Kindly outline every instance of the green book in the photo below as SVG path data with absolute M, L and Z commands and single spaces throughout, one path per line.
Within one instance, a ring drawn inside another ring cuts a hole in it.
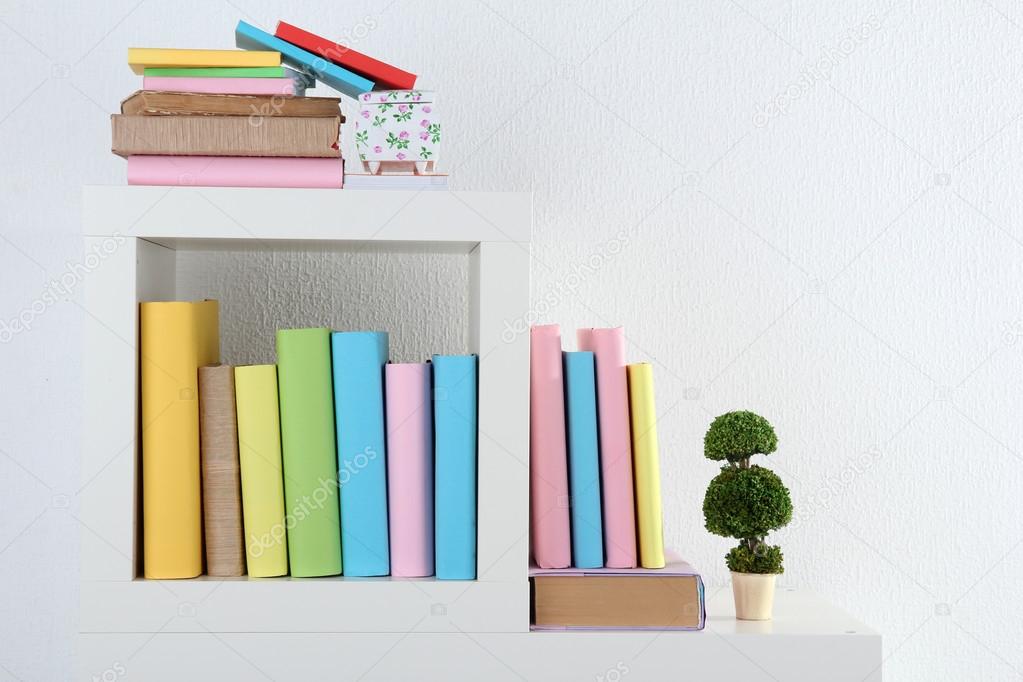
M 148 67 L 144 69 L 144 76 L 159 77 L 213 77 L 236 78 L 278 78 L 286 76 L 284 67 L 217 67 L 195 68 L 178 68 Z
M 341 542 L 330 339 L 331 330 L 323 328 L 279 330 L 276 336 L 287 541 L 291 575 L 301 577 L 337 575 L 342 572 Z

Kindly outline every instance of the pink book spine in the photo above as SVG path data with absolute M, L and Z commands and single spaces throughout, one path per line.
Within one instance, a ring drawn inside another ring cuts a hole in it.
M 190 186 L 328 188 L 342 188 L 342 160 L 337 158 L 171 156 L 136 155 L 127 158 L 127 177 L 129 185 L 175 185 Z
M 427 363 L 385 365 L 385 401 L 387 432 L 387 465 L 390 566 L 391 575 L 399 577 L 420 577 L 434 575 L 433 480 L 433 449 L 431 383 L 431 368 Z
M 567 568 L 571 562 L 568 480 L 562 354 L 560 330 L 559 325 L 540 325 L 530 328 L 530 498 L 532 549 L 534 562 L 542 568 Z
M 579 350 L 593 352 L 595 356 L 603 513 L 603 524 L 605 547 L 605 566 L 615 568 L 635 568 L 637 564 L 635 518 L 629 404 L 623 329 L 619 327 L 607 329 L 581 329 L 576 332 Z
M 143 90 L 197 93 L 258 95 L 300 95 L 304 90 L 296 92 L 295 80 L 289 77 L 275 78 L 237 78 L 147 76 L 143 80 Z

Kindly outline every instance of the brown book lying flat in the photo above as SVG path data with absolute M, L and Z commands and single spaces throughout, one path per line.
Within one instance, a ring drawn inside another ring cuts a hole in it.
M 671 555 L 664 569 L 530 569 L 532 630 L 600 630 L 623 629 L 665 630 L 698 630 L 704 628 L 705 618 L 703 579 L 686 563 Z
M 295 97 L 262 95 L 206 94 L 141 90 L 134 93 L 121 102 L 121 113 L 128 115 L 194 115 L 324 117 L 339 116 L 343 124 L 344 118 L 340 113 L 340 102 L 339 98 L 317 97 Z
M 338 142 L 340 117 L 226 116 L 135 116 L 114 114 L 111 118 L 112 126 L 112 151 L 120 156 L 143 155 L 312 157 L 341 157 Z

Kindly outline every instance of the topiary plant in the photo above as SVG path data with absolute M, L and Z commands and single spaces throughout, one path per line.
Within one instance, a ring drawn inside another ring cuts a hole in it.
M 703 505 L 706 529 L 713 534 L 739 539 L 739 544 L 725 556 L 729 570 L 738 573 L 775 574 L 783 572 L 782 553 L 779 547 L 765 544 L 765 535 L 788 524 L 792 515 L 792 505 L 788 489 L 774 472 L 756 465 L 750 465 L 750 457 L 756 454 L 768 454 L 776 450 L 777 438 L 773 428 L 767 420 L 751 412 L 739 411 L 718 416 L 712 423 L 705 437 L 705 455 L 708 459 L 727 462 L 708 486 Z

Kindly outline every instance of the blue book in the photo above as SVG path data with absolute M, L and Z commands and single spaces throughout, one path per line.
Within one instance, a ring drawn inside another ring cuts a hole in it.
M 235 31 L 236 46 L 243 49 L 256 50 L 269 50 L 279 52 L 284 63 L 307 74 L 329 86 L 353 98 L 357 98 L 359 94 L 373 90 L 374 82 L 335 64 L 313 53 L 307 51 L 240 20 Z
M 331 340 L 332 366 L 340 494 L 342 563 L 345 576 L 382 576 L 390 573 L 385 439 L 384 368 L 388 360 L 388 334 L 384 332 L 333 332 Z
M 434 355 L 432 359 L 434 387 L 435 483 L 435 571 L 437 579 L 456 579 L 471 580 L 476 578 L 477 540 L 477 355 Z
M 604 565 L 597 413 L 594 352 L 563 352 L 564 365 L 566 432 L 568 451 L 572 560 L 576 568 L 598 568 Z

